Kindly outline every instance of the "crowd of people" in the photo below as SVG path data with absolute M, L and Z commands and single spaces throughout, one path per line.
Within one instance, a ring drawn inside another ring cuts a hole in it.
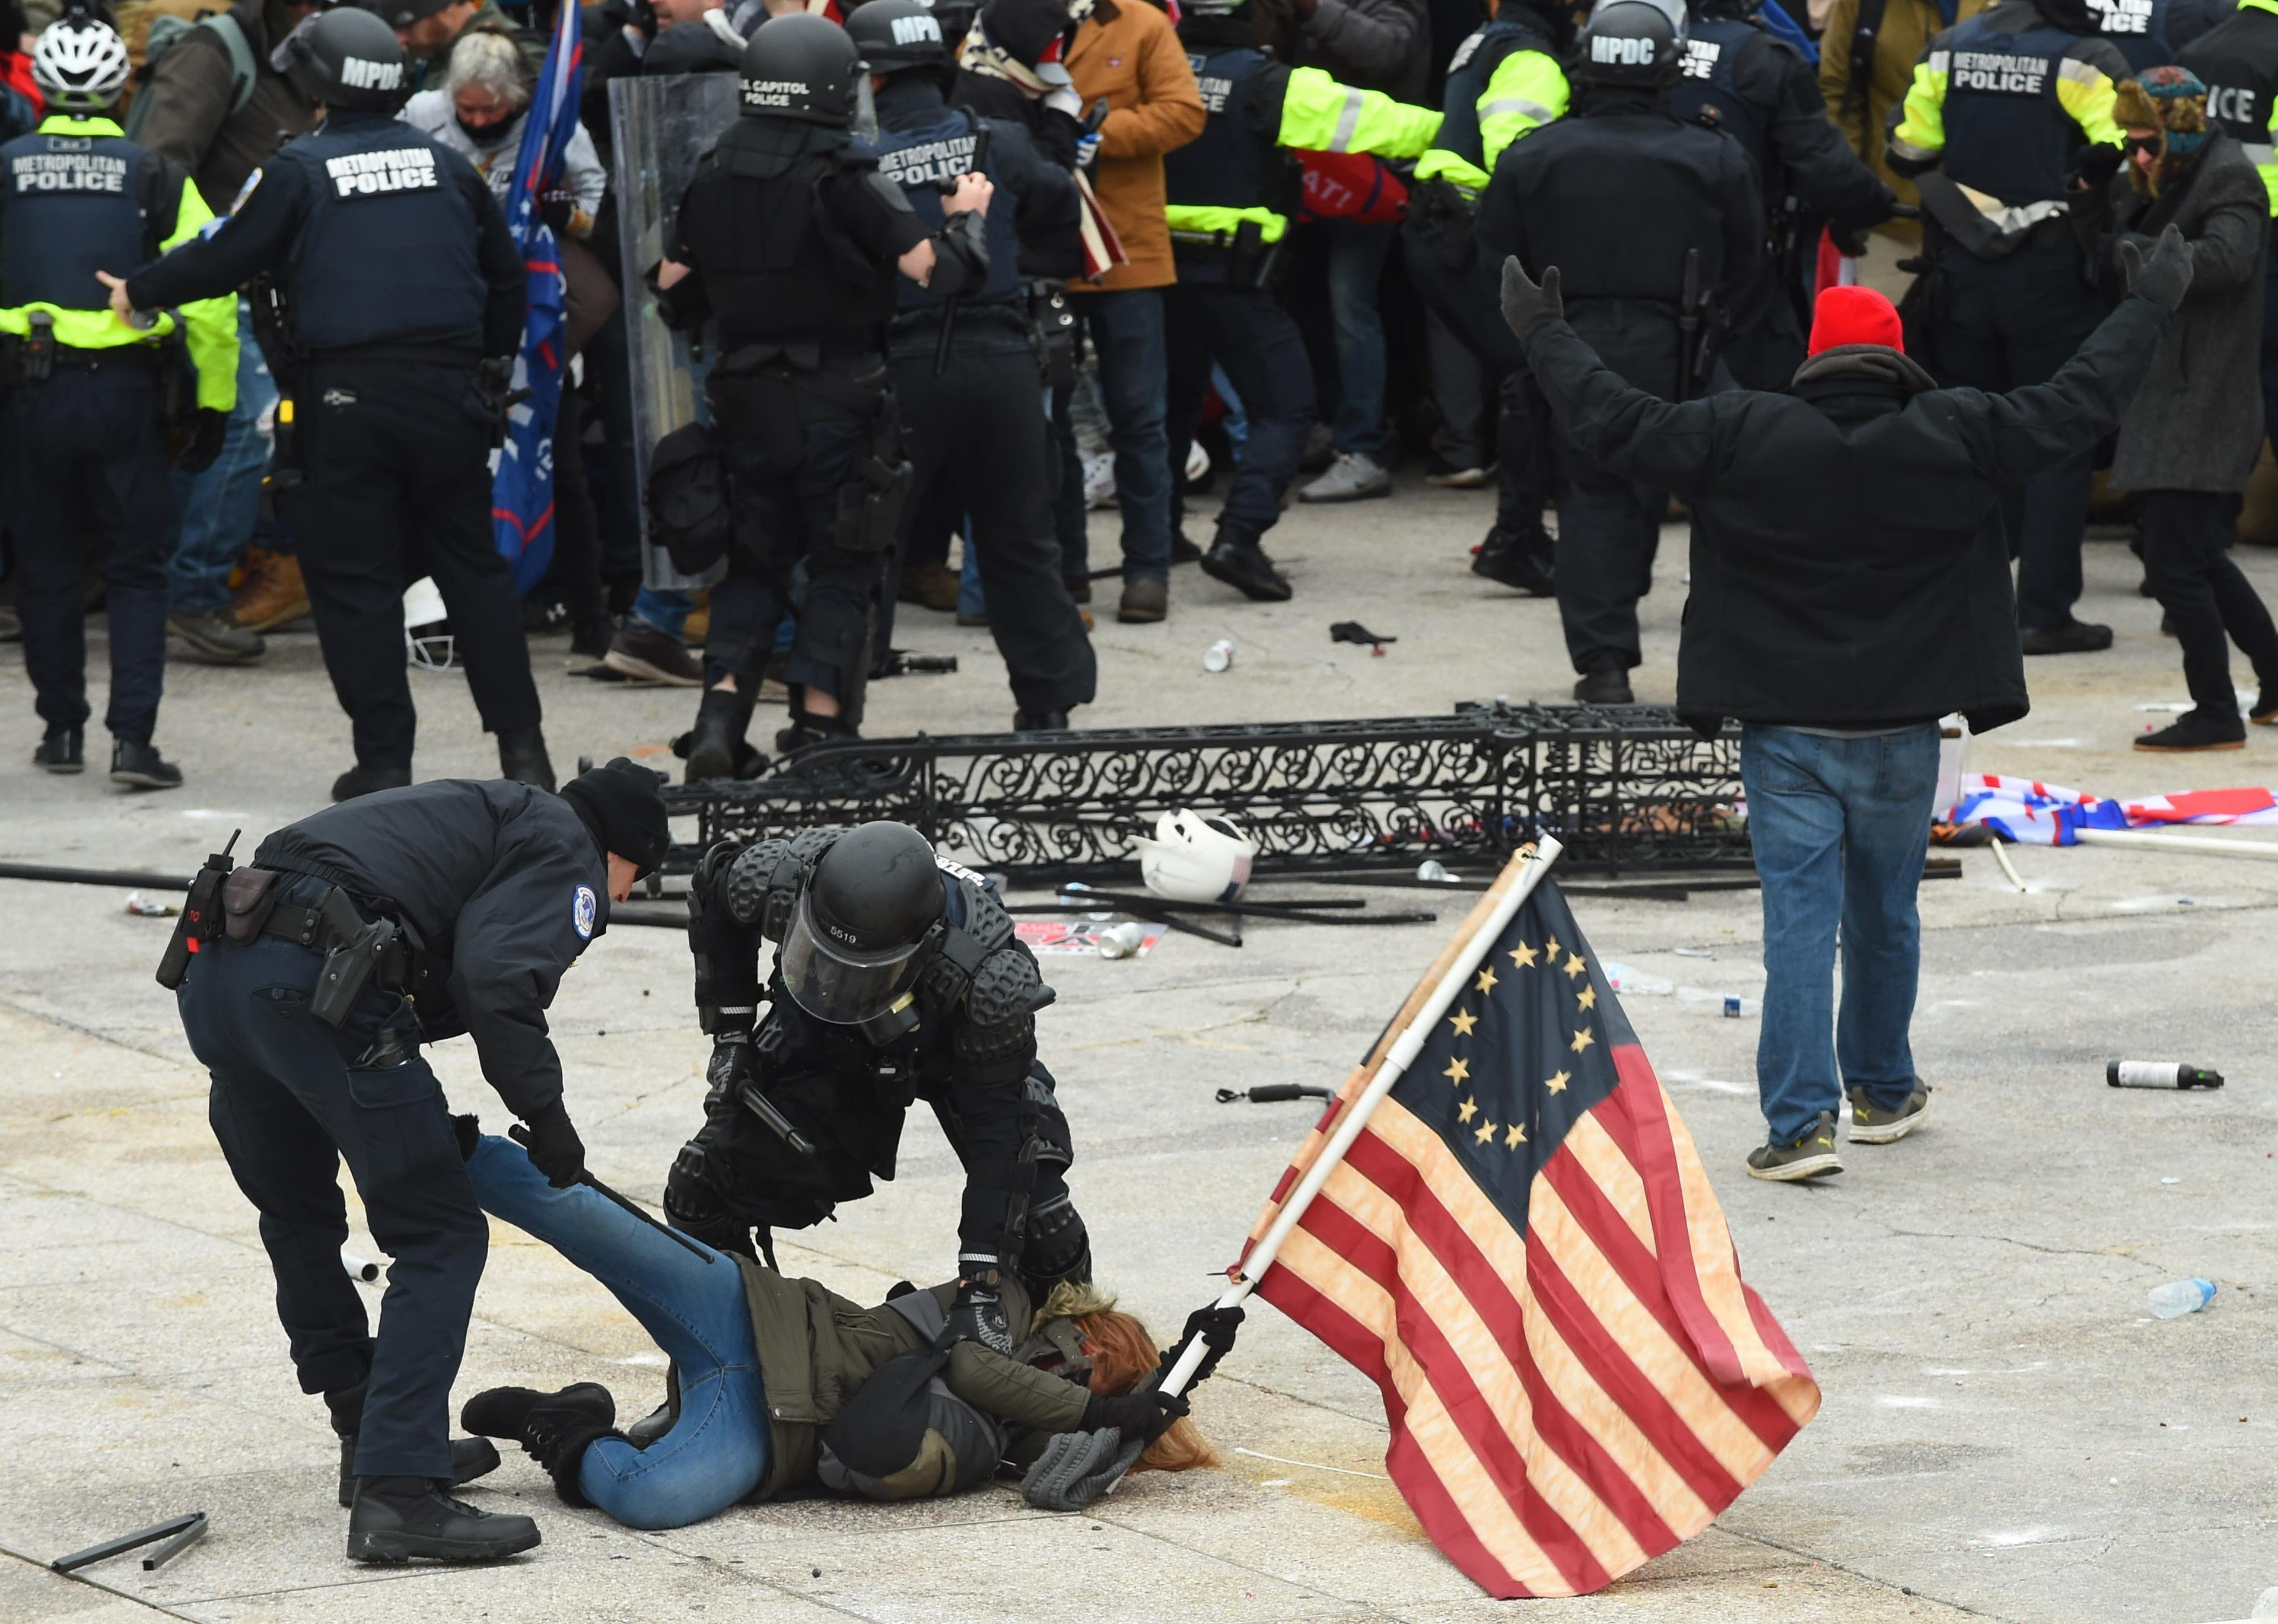
M 241 216 L 284 155 L 336 131 L 351 100 L 468 164 L 504 203 L 545 51 L 546 17 L 488 0 L 356 0 L 400 48 L 382 95 L 292 67 L 322 4 L 248 0 L 215 13 L 168 0 L 78 0 L 58 17 L 32 0 L 0 79 L 10 161 L 0 328 L 11 347 L 0 464 L 13 612 L 45 726 L 39 766 L 83 769 L 83 609 L 109 610 L 114 781 L 160 789 L 181 779 L 152 743 L 167 652 L 242 665 L 311 611 L 356 744 L 340 797 L 409 781 L 413 706 L 395 660 L 402 577 L 432 574 L 507 775 L 550 782 L 524 633 L 567 629 L 576 655 L 623 678 L 704 690 L 682 751 L 692 779 L 755 771 L 767 758 L 745 737 L 761 697 L 789 698 L 777 752 L 855 733 L 902 605 L 990 627 L 1007 664 L 1017 729 L 1055 729 L 1094 696 L 1093 582 L 1114 578 L 1120 621 L 1161 621 L 1182 561 L 1257 601 L 1294 591 L 1263 545 L 1288 505 L 1388 498 L 1405 451 L 1434 485 L 1496 489 L 1474 574 L 1557 603 L 1579 701 L 1625 704 L 1668 492 L 1611 473 L 1552 413 L 1497 302 L 1501 263 L 1562 270 L 1577 327 L 1630 382 L 1667 399 L 1789 385 L 1803 359 L 1814 288 L 1854 278 L 1902 296 L 1907 352 L 1938 382 L 1998 391 L 2047 381 L 2113 304 L 2117 248 L 2179 223 L 2199 263 L 2177 342 L 2120 433 L 2003 492 L 2023 652 L 2095 652 L 2113 634 L 2075 615 L 2092 477 L 2132 495 L 2145 585 L 2180 644 L 2195 708 L 2143 749 L 2235 748 L 2229 644 L 2278 683 L 2278 631 L 2228 553 L 2242 492 L 2278 406 L 2278 334 L 2266 330 L 2278 4 L 2108 6 L 2076 0 L 1846 0 L 1791 18 L 1775 0 L 605 0 L 585 8 L 582 122 L 543 204 L 560 250 L 574 369 L 555 425 L 552 567 L 521 599 L 480 554 L 470 492 L 372 507 L 310 455 L 327 416 L 280 389 L 277 335 L 225 273 L 251 271 Z M 715 72 L 741 75 L 743 113 L 684 201 L 662 264 L 628 267 L 611 174 L 614 80 Z M 739 223 L 767 164 L 813 161 L 833 176 L 883 176 L 901 203 L 810 263 L 785 246 L 770 269 Z M 652 299 L 668 321 L 712 338 L 708 440 L 637 446 L 629 325 Z M 429 362 L 504 362 L 506 271 L 465 276 L 491 294 Z M 666 542 L 709 590 L 647 584 L 644 541 Z M 1112 501 L 1120 557 L 1095 570 L 1087 511 Z M 427 417 L 425 458 L 473 477 L 439 446 L 483 431 Z M 692 496 L 718 488 L 716 534 L 677 532 Z M 1207 545 L 1183 528 L 1206 480 L 1220 499 Z M 924 268 L 878 245 L 928 226 Z M 137 206 L 96 217 L 88 184 Z M 794 342 L 820 321 L 836 329 L 812 356 Z

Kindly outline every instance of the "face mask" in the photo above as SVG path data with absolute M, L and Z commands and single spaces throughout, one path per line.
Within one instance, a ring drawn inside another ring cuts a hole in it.
M 511 118 L 484 126 L 472 125 L 463 118 L 455 115 L 455 121 L 464 135 L 478 146 L 486 146 L 498 141 L 513 122 Z

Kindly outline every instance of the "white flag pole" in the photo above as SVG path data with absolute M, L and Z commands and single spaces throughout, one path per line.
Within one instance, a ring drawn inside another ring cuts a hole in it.
M 2119 831 L 2082 827 L 2074 831 L 2074 840 L 2082 844 L 2141 848 L 2255 859 L 2278 860 L 2278 843 L 2257 841 L 2144 830 Z
M 1342 1114 L 1320 1153 L 1281 1206 L 1272 1225 L 1242 1263 L 1242 1272 L 1212 1306 L 1222 1308 L 1240 1306 L 1273 1262 L 1281 1246 L 1381 1102 L 1420 1051 L 1441 1015 L 1462 992 L 1480 962 L 1562 852 L 1563 845 L 1553 836 L 1541 835 L 1531 849 L 1516 855 L 1504 872 L 1502 894 L 1383 1056 L 1367 1086 Z M 1159 1385 L 1162 1392 L 1181 1393 L 1208 1352 L 1204 1342 L 1196 1338 Z

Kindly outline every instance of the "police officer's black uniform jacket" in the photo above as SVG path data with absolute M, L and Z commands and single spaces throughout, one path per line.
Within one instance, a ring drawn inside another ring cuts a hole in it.
M 1687 251 L 1698 251 L 1701 294 L 1727 293 L 1754 271 L 1764 233 L 1753 164 L 1740 143 L 1726 134 L 1678 119 L 1656 90 L 1586 87 L 1570 117 L 1536 131 L 1503 150 L 1481 202 L 1477 226 L 1480 247 L 1493 265 L 1515 254 L 1533 276 L 1558 266 L 1570 320 L 1615 370 L 1635 385 L 1670 398 L 1679 393 L 1680 315 Z
M 128 295 L 139 310 L 166 307 L 241 286 L 265 272 L 276 273 L 291 306 L 299 348 L 315 359 L 361 357 L 385 351 L 440 362 L 511 356 L 519 347 L 525 308 L 526 269 L 486 184 L 463 156 L 386 114 L 345 109 L 333 111 L 318 129 L 284 145 L 250 176 L 229 213 L 210 236 L 189 242 L 129 278 Z
M 691 883 L 691 937 L 699 1018 L 718 1041 L 754 1026 L 747 1075 L 726 1075 L 716 1049 L 706 1127 L 676 1165 L 667 1202 L 677 1222 L 713 1237 L 740 1226 L 800 1227 L 822 1221 L 836 1202 L 868 1195 L 872 1178 L 892 1178 L 904 1111 L 917 1098 L 931 1103 L 967 1171 L 959 1227 L 961 1254 L 1021 1259 L 1020 1222 L 1041 1183 L 1053 1190 L 1073 1155 L 1067 1129 L 1038 1060 L 1034 1015 L 1052 995 L 995 895 L 972 873 L 939 859 L 945 905 L 941 940 L 916 980 L 914 1031 L 881 1046 L 857 1027 L 817 1021 L 785 992 L 778 964 L 760 970 L 763 938 L 780 942 L 794 914 L 804 878 L 845 831 L 829 827 L 709 852 Z M 818 1151 L 801 1157 L 737 1098 L 751 1080 Z
M 562 1087 L 561 1065 L 548 1035 L 546 1014 L 563 973 L 606 925 L 609 905 L 607 865 L 598 841 L 567 800 L 533 787 L 503 781 L 442 780 L 364 796 L 312 815 L 268 835 L 255 855 L 255 866 L 317 876 L 348 890 L 368 915 L 390 917 L 409 933 L 417 965 L 412 1003 L 425 1040 L 471 1033 L 485 1078 L 514 1114 L 528 1122 L 559 1108 Z

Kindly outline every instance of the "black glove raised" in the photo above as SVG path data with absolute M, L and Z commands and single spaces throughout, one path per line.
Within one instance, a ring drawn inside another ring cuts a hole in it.
M 2083 186 L 2098 189 L 2110 181 L 2122 166 L 2126 152 L 2121 146 L 2099 142 L 2092 142 L 2081 149 L 2077 164 L 2077 173 Z
M 2171 223 L 2166 227 L 2147 255 L 2132 241 L 2121 241 L 2120 256 L 2129 291 L 2149 300 L 2171 312 L 2178 307 L 2188 292 L 2193 275 L 2191 251 L 2176 226 Z
M 1212 1375 L 1225 1354 L 1234 1347 L 1237 1330 L 1246 1317 L 1242 1307 L 1221 1308 L 1212 1305 L 1191 1312 L 1180 1339 L 1160 1357 L 1165 1370 L 1173 1369 L 1197 1337 L 1208 1351 L 1185 1385 L 1187 1391 Z
M 1563 319 L 1559 270 L 1554 265 L 1546 269 L 1540 285 L 1529 278 L 1516 255 L 1506 257 L 1502 269 L 1501 301 L 1503 317 L 1514 334 L 1525 342 L 1542 325 Z
M 1127 1439 L 1137 1437 L 1150 1445 L 1166 1432 L 1175 1420 L 1189 1414 L 1190 1406 L 1184 1395 L 1168 1395 L 1152 1388 L 1129 1393 L 1111 1396 L 1093 1395 L 1088 1399 L 1082 1421 L 1084 1430 L 1116 1428 Z
M 220 454 L 227 430 L 229 414 L 210 408 L 200 408 L 195 410 L 194 423 L 187 444 L 177 460 L 177 466 L 187 474 L 202 473 L 212 465 Z
M 998 1271 L 993 1265 L 959 1281 L 957 1293 L 948 1315 L 944 1332 L 944 1346 L 961 1340 L 972 1340 L 999 1354 L 1010 1355 L 1014 1345 L 1009 1321 L 1001 1296 Z
M 531 1163 L 555 1189 L 566 1188 L 581 1181 L 585 1172 L 585 1154 L 584 1146 L 565 1109 L 557 1105 L 526 1125 L 516 1125 L 508 1130 L 509 1137 L 524 1147 Z

